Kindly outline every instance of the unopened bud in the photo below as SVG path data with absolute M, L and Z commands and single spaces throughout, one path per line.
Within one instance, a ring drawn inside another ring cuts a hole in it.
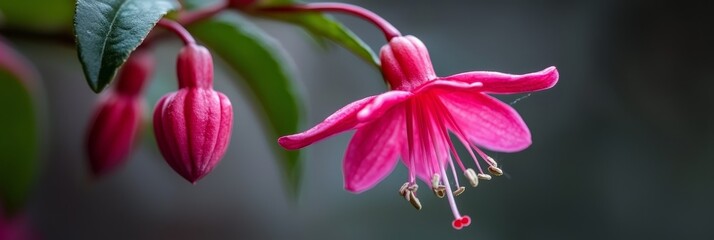
M 213 90 L 213 65 L 211 56 L 206 48 L 196 45 L 187 45 L 182 49 L 178 58 L 177 69 L 180 89 L 176 92 L 170 93 L 161 98 L 155 109 L 154 116 L 154 129 L 157 142 L 163 156 L 169 165 L 178 173 L 190 182 L 194 183 L 209 173 L 219 162 L 227 150 L 233 121 L 233 114 L 231 102 L 224 94 Z
M 101 98 L 88 131 L 86 144 L 90 166 L 94 176 L 99 177 L 115 169 L 126 161 L 134 146 L 135 141 L 139 132 L 143 113 L 146 107 L 141 93 L 154 68 L 154 60 L 150 53 L 142 48 L 133 52 L 118 74 L 114 87 L 105 93 Z

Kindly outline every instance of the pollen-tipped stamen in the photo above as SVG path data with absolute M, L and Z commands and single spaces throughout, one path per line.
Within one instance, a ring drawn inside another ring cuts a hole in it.
M 474 161 L 476 165 L 479 172 L 483 174 L 484 172 L 480 165 L 478 159 L 474 153 L 472 149 L 473 147 L 483 158 L 482 152 L 467 140 L 464 137 L 466 136 L 463 130 L 461 130 L 456 122 L 453 117 L 443 104 L 436 104 L 439 110 L 443 112 L 447 122 L 452 129 L 450 130 L 454 131 L 457 138 L 466 149 L 469 154 Z M 464 167 L 459 158 L 459 162 L 461 166 L 463 171 L 466 171 L 465 167 Z M 458 156 L 458 153 L 453 155 Z M 452 151 L 456 151 L 452 149 Z
M 459 187 L 455 190 L 454 190 L 453 194 L 454 192 L 454 196 L 458 196 L 464 192 L 466 188 L 462 186 Z
M 400 187 L 399 192 L 400 196 L 405 196 L 406 194 L 407 188 L 408 188 L 410 183 L 408 182 L 406 182 Z
M 496 176 L 501 176 L 503 175 L 503 171 L 499 168 L 494 166 L 490 166 L 488 169 L 488 171 L 492 174 Z
M 480 173 L 478 175 L 477 173 L 477 178 L 481 180 L 490 180 L 492 179 L 491 175 Z
M 421 210 L 422 208 L 422 206 L 419 199 L 416 196 L 415 192 L 411 192 L 410 190 L 409 194 L 410 198 L 409 201 L 416 210 Z
M 484 160 L 489 166 L 488 171 L 492 174 L 496 176 L 500 176 L 503 175 L 503 171 L 499 168 L 497 162 L 492 158 L 486 154 L 481 150 L 474 145 L 472 143 L 471 147 L 475 149 L 477 152 Z
M 432 177 L 432 189 L 435 195 L 439 198 L 443 198 L 445 195 L 446 187 L 440 184 L 440 175 L 438 174 L 434 174 Z
M 496 161 L 492 158 L 491 157 L 486 155 L 485 161 L 486 161 L 491 165 L 497 167 L 498 167 L 498 165 Z
M 458 175 L 457 175 L 453 158 L 451 156 L 457 159 L 456 160 L 462 170 L 465 170 L 465 168 L 459 157 L 451 140 L 449 137 L 448 131 L 446 127 L 439 127 L 439 134 L 441 137 L 442 142 L 448 145 L 450 150 L 452 154 L 447 154 L 447 160 L 453 175 L 456 189 L 460 189 L 462 188 L 459 183 L 458 179 Z M 447 126 L 441 118 L 436 118 L 437 124 L 440 126 Z M 437 195 L 438 197 L 443 198 L 443 193 Z M 443 110 L 443 108 L 438 108 L 434 108 L 438 110 Z M 441 113 L 444 114 L 449 114 L 447 113 Z M 462 190 L 459 194 L 463 192 Z M 434 104 L 437 105 L 439 104 Z
M 469 168 L 464 171 L 464 175 L 467 179 L 471 185 L 473 187 L 477 187 L 479 182 L 478 181 L 478 176 L 473 169 Z
M 418 210 L 419 210 L 423 207 L 422 206 L 419 200 L 416 196 L 416 193 L 418 189 L 418 185 L 414 183 L 406 182 L 400 187 L 399 191 L 400 195 L 404 197 L 410 204 Z

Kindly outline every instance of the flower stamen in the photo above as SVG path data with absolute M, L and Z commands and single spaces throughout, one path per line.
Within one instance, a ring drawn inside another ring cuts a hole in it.
M 458 187 L 457 190 L 454 190 L 454 196 L 458 196 L 464 192 L 466 188 L 462 186 L 460 187 Z
M 410 203 L 418 210 L 421 210 L 421 202 L 416 196 L 416 191 L 420 188 L 418 187 L 420 186 L 415 183 L 409 182 L 405 182 L 399 189 L 399 195 L 400 195 Z
M 478 174 L 477 175 L 478 179 L 485 180 L 490 180 L 492 179 L 491 175 L 480 173 Z
M 469 168 L 463 173 L 468 180 L 472 187 L 477 187 L 479 182 L 478 181 L 479 177 L 478 176 L 473 169 Z
M 419 200 L 416 196 L 416 193 L 418 189 L 418 185 L 414 183 L 409 182 L 405 182 L 400 188 L 399 191 L 400 195 L 404 197 L 408 202 L 418 210 L 419 210 L 423 207 L 422 206 Z
M 440 184 L 440 175 L 436 174 L 432 176 L 432 189 L 435 195 L 439 198 L 443 198 L 445 195 L 446 187 Z
M 501 176 L 503 175 L 503 171 L 499 168 L 494 166 L 490 166 L 488 169 L 488 171 L 492 174 L 496 176 Z

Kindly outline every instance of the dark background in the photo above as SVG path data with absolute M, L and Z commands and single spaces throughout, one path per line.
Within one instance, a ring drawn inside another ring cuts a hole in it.
M 406 34 L 418 36 L 429 48 L 437 73 L 442 76 L 473 70 L 490 70 L 517 74 L 537 71 L 552 65 L 559 68 L 560 80 L 554 89 L 535 93 L 513 105 L 531 127 L 534 144 L 525 151 L 511 154 L 493 153 L 508 174 L 467 191 L 457 199 L 461 212 L 472 216 L 473 224 L 458 232 L 449 226 L 452 219 L 447 202 L 422 193 L 423 210 L 417 212 L 395 193 L 406 178 L 406 169 L 400 165 L 394 173 L 372 190 L 355 196 L 342 189 L 341 158 L 352 133 L 343 134 L 307 148 L 304 164 L 304 180 L 298 201 L 291 201 L 284 190 L 280 173 L 265 135 L 246 92 L 237 89 L 224 69 L 217 68 L 217 89 L 229 95 L 235 107 L 235 126 L 228 154 L 213 172 L 194 187 L 183 180 L 163 162 L 150 136 L 145 138 L 126 166 L 101 181 L 90 181 L 82 141 L 96 95 L 86 86 L 73 48 L 7 36 L 37 65 L 44 78 L 48 127 L 43 170 L 29 206 L 29 216 L 36 230 L 47 239 L 495 239 L 714 239 L 714 101 L 710 93 L 714 86 L 714 59 L 712 9 L 705 1 L 465 1 L 350 1 L 377 12 Z M 311 42 L 299 28 L 258 19 L 256 23 L 280 41 L 291 60 L 307 104 L 306 129 L 349 102 L 386 90 L 379 73 L 349 52 L 334 45 L 327 52 Z M 149 107 L 174 84 L 173 59 L 180 45 L 175 41 L 158 48 L 160 68 L 149 91 Z M 350 17 L 338 16 L 377 51 L 385 43 L 380 33 L 368 23 Z M 521 96 L 502 96 L 507 103 Z

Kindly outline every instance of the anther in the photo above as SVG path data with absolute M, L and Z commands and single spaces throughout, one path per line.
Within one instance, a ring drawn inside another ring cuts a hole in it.
M 481 173 L 479 174 L 477 174 L 478 179 L 485 180 L 490 180 L 493 178 L 490 175 Z
M 460 187 L 452 193 L 456 196 L 460 195 L 461 194 L 465 191 L 466 188 L 462 186 Z
M 440 175 L 438 174 L 434 174 L 432 177 L 432 189 L 435 195 L 439 198 L 443 198 L 446 194 L 446 190 L 445 186 L 441 185 L 440 180 Z
M 503 171 L 499 168 L 495 166 L 489 166 L 488 171 L 492 174 L 496 176 L 500 176 L 503 175 Z
M 489 164 L 490 165 L 496 167 L 498 167 L 498 165 L 496 161 L 492 158 L 489 156 L 488 155 L 485 159 Z
M 440 185 L 440 175 L 436 174 L 435 173 L 432 177 L 432 188 L 435 188 Z
M 418 185 L 415 183 L 407 187 L 407 190 L 411 191 L 415 193 L 416 193 L 418 189 Z
M 434 193 L 438 198 L 442 198 L 445 197 L 446 193 L 446 187 L 444 186 L 438 186 L 434 188 L 433 189 Z
M 405 196 L 406 194 L 407 189 L 409 186 L 409 182 L 404 183 L 399 189 L 399 192 L 400 196 Z
M 422 206 L 418 198 L 416 197 L 415 192 L 411 191 L 408 192 L 408 197 L 407 197 L 409 202 L 415 207 L 415 209 L 419 210 L 423 207 Z
M 478 184 L 478 179 L 477 175 L 473 169 L 469 168 L 463 173 L 468 180 L 472 187 L 476 187 Z

